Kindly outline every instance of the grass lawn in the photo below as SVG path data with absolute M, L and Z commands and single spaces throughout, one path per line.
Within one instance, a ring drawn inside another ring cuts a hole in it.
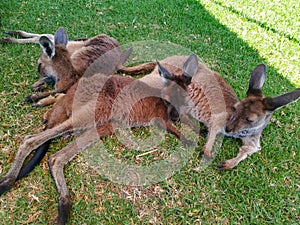
M 243 98 L 248 87 L 249 74 L 258 63 L 265 63 L 268 67 L 264 91 L 265 95 L 277 95 L 300 87 L 299 2 L 294 0 L 281 2 L 273 0 L 238 1 L 212 0 L 161 1 L 163 0 L 123 1 L 58 1 L 53 2 L 36 0 L 20 1 L 0 1 L 0 38 L 5 37 L 4 31 L 21 29 L 26 31 L 40 33 L 53 33 L 61 26 L 65 27 L 70 39 L 93 36 L 100 33 L 105 33 L 115 38 L 123 45 L 138 41 L 154 40 L 160 43 L 173 43 L 194 52 L 213 69 L 217 71 L 233 86 L 239 97 Z M 237 140 L 224 138 L 222 148 L 213 163 L 205 169 L 199 169 L 199 154 L 205 140 L 201 137 L 198 146 L 183 168 L 168 179 L 145 187 L 131 187 L 109 181 L 90 168 L 81 154 L 64 168 L 73 203 L 73 207 L 69 224 L 272 224 L 300 224 L 299 206 L 300 180 L 300 139 L 299 118 L 300 106 L 299 102 L 282 109 L 274 114 L 272 121 L 264 131 L 261 142 L 262 151 L 250 157 L 230 171 L 219 171 L 215 168 L 223 161 L 235 156 L 241 143 Z M 0 44 L 0 175 L 5 174 L 10 167 L 17 149 L 25 135 L 40 132 L 43 128 L 41 117 L 49 108 L 35 108 L 23 102 L 24 98 L 32 92 L 30 87 L 39 77 L 36 71 L 40 47 L 34 44 L 20 45 L 10 45 Z M 25 179 L 19 182 L 13 190 L 0 197 L 0 224 L 53 224 L 57 211 L 57 194 L 55 185 L 48 171 L 47 160 L 46 159 Z M 116 142 L 116 136 L 105 137 L 105 143 L 115 157 L 132 162 L 135 155 Z M 59 138 L 52 146 L 47 156 L 66 145 L 68 140 Z M 170 150 L 178 142 L 169 135 Z M 153 153 L 153 159 L 167 153 L 161 150 Z M 151 162 L 151 157 L 146 159 L 143 163 Z

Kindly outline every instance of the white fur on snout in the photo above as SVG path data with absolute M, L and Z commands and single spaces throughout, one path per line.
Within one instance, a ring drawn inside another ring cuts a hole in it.
M 234 133 L 229 133 L 224 130 L 222 130 L 222 133 L 226 136 L 232 137 L 235 138 L 241 138 L 249 136 L 252 136 L 261 133 L 264 128 L 265 128 L 268 123 L 264 122 L 261 123 L 257 125 L 257 126 L 240 130 Z

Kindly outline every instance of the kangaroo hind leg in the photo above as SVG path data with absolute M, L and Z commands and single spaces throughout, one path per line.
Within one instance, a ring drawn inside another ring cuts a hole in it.
M 18 150 L 14 161 L 12 166 L 6 175 L 1 179 L 0 180 L 0 195 L 9 190 L 12 188 L 15 182 L 18 178 L 23 165 L 25 160 L 30 154 L 32 152 L 36 149 L 37 149 L 42 145 L 49 140 L 50 140 L 63 134 L 63 133 L 72 129 L 72 120 L 70 119 L 51 129 L 46 130 L 38 134 L 32 135 L 25 137 L 21 145 Z M 28 171 L 23 170 L 26 174 Z M 29 170 L 31 170 L 30 167 Z
M 59 196 L 57 224 L 65 224 L 68 220 L 71 209 L 71 201 L 68 188 L 66 182 L 63 172 L 64 165 L 74 158 L 77 154 L 99 139 L 100 137 L 108 135 L 111 133 L 112 129 L 111 125 L 109 124 L 97 128 L 97 132 L 92 129 L 88 130 L 83 133 L 78 137 L 70 144 L 58 152 L 53 155 L 49 157 L 48 163 L 50 171 L 55 182 Z
M 6 31 L 5 33 L 11 36 L 18 36 L 22 38 L 15 38 L 11 37 L 2 39 L 2 42 L 5 43 L 17 43 L 21 44 L 26 43 L 39 43 L 39 38 L 42 36 L 47 36 L 50 40 L 54 40 L 54 36 L 51 34 L 36 34 L 27 32 L 20 30 L 9 30 L 11 31 Z

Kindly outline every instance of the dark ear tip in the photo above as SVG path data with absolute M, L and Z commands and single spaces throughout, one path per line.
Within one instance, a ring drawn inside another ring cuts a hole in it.
M 65 32 L 67 31 L 63 28 L 65 27 L 60 27 L 57 31 L 58 33 L 58 31 L 63 32 L 67 33 Z
M 41 36 L 39 40 L 39 43 L 44 46 L 47 47 L 50 45 L 47 43 L 51 42 L 49 38 L 45 36 Z
M 197 58 L 196 53 L 195 55 L 194 53 L 189 56 L 191 58 Z
M 164 68 L 159 62 L 156 58 L 156 62 L 158 66 L 159 71 L 162 71 Z
M 263 64 L 259 64 L 257 67 L 261 67 L 265 72 L 267 67 L 266 65 L 262 63 Z
M 197 63 L 198 63 L 198 58 L 196 54 L 192 54 L 188 57 L 187 62 L 194 61 Z

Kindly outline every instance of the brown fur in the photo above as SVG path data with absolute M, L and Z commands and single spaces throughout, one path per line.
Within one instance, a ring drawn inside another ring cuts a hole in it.
M 162 94 L 169 103 L 178 110 L 182 121 L 188 122 L 188 114 L 203 123 L 208 127 L 208 138 L 202 152 L 206 158 L 213 158 L 212 151 L 217 134 L 223 133 L 224 135 L 242 139 L 243 144 L 236 158 L 225 161 L 219 169 L 230 169 L 236 166 L 240 162 L 252 154 L 260 150 L 260 137 L 263 130 L 269 122 L 274 111 L 283 106 L 297 100 L 300 96 L 300 88 L 293 91 L 274 98 L 269 97 L 267 98 L 263 96 L 261 89 L 265 79 L 265 66 L 261 65 L 257 66 L 252 73 L 250 80 L 246 98 L 242 100 L 238 99 L 234 91 L 219 74 L 211 70 L 205 65 L 197 62 L 197 58 L 194 54 L 187 59 L 183 67 L 182 75 L 173 74 L 161 66 L 160 71 L 161 76 L 165 79 L 164 86 L 162 90 Z
M 35 91 L 41 91 L 45 89 L 45 84 L 51 81 L 54 82 L 54 91 L 36 93 L 31 95 L 26 98 L 26 101 L 30 102 L 34 102 L 60 92 L 65 92 L 82 76 L 86 73 L 93 74 L 100 72 L 110 74 L 115 71 L 132 75 L 144 74 L 154 69 L 156 63 L 154 62 L 145 63 L 137 66 L 130 67 L 126 67 L 121 64 L 127 59 L 121 59 L 121 50 L 119 42 L 115 39 L 105 34 L 100 34 L 91 38 L 84 38 L 73 41 L 69 41 L 63 28 L 59 28 L 55 35 L 47 34 L 35 34 L 19 30 L 5 32 L 10 35 L 18 35 L 24 39 L 8 38 L 1 39 L 3 43 L 40 43 L 43 50 L 45 49 L 40 40 L 46 37 L 50 43 L 54 46 L 55 53 L 54 58 L 50 57 L 45 50 L 38 60 L 38 71 L 43 78 L 32 85 L 32 89 Z M 33 105 L 38 106 L 42 106 L 54 103 L 52 96 L 50 98 Z M 64 68 L 64 62 L 68 66 L 73 68 Z M 55 60 L 61 61 L 61 67 Z M 65 35 L 63 40 L 60 39 L 62 35 Z M 105 68 L 100 68 L 102 63 Z M 71 63 L 63 61 L 70 60 Z M 109 66 L 113 67 L 108 71 Z M 112 60 L 116 63 L 111 64 Z M 64 72 L 67 71 L 67 76 Z
M 124 67 L 122 64 L 130 54 L 130 51 L 122 55 L 120 45 L 117 40 L 104 34 L 101 34 L 95 37 L 87 39 L 83 41 L 74 42 L 68 42 L 68 38 L 66 33 L 63 28 L 60 28 L 53 38 L 55 42 L 45 36 L 39 36 L 39 42 L 42 48 L 43 52 L 38 61 L 38 71 L 43 78 L 43 79 L 32 85 L 33 90 L 38 90 L 42 89 L 46 81 L 52 80 L 54 83 L 54 91 L 38 93 L 33 94 L 27 97 L 27 101 L 35 101 L 60 92 L 65 92 L 84 75 L 89 76 L 99 72 L 102 73 L 110 74 L 116 71 L 134 75 L 151 71 L 155 66 L 157 64 L 152 62 L 132 67 Z M 50 104 L 45 99 L 43 104 Z M 42 105 L 39 101 L 35 106 Z
M 96 74 L 90 77 L 83 77 L 67 91 L 67 93 L 56 102 L 51 110 L 47 114 L 47 126 L 46 130 L 38 134 L 27 136 L 24 140 L 18 151 L 13 165 L 7 174 L 0 181 L 0 194 L 12 187 L 18 175 L 27 156 L 35 149 L 47 141 L 66 133 L 75 131 L 80 134 L 76 140 L 60 151 L 51 156 L 49 160 L 49 166 L 57 187 L 59 194 L 59 203 L 57 224 L 66 224 L 70 210 L 70 197 L 63 173 L 63 168 L 65 164 L 73 158 L 76 154 L 101 137 L 114 133 L 116 128 L 125 127 L 147 126 L 156 123 L 159 127 L 164 128 L 186 143 L 190 143 L 168 120 L 168 114 L 163 101 L 160 97 L 160 89 L 154 88 L 149 86 L 143 82 L 130 77 L 120 76 L 109 76 L 102 74 Z

